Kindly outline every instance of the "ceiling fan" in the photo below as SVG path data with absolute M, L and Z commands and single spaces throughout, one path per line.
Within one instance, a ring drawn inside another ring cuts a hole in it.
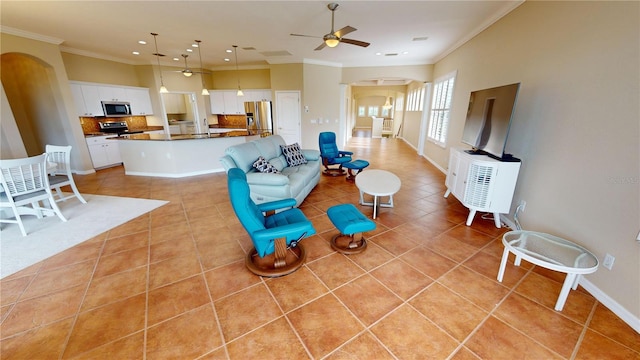
M 210 73 L 203 71 L 194 71 L 189 68 L 187 62 L 188 54 L 181 54 L 181 55 L 184 59 L 185 64 L 185 68 L 181 70 L 177 70 L 173 72 L 180 72 L 186 77 L 191 77 L 192 75 L 197 73 L 202 74 L 210 74 Z
M 334 32 L 334 17 L 335 11 L 338 6 L 337 2 L 326 5 L 331 12 L 331 32 L 321 37 L 317 36 L 298 34 L 289 34 L 292 36 L 311 37 L 323 39 L 323 43 L 313 50 L 317 51 L 322 49 L 326 46 L 335 47 L 341 42 L 362 47 L 366 47 L 370 45 L 370 43 L 362 41 L 344 38 L 343 36 L 347 34 L 357 30 L 357 29 L 350 26 L 346 26 Z

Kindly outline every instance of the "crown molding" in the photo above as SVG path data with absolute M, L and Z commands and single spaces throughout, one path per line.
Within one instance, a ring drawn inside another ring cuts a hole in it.
M 22 30 L 6 26 L 0 25 L 0 32 L 21 37 L 27 38 L 35 40 L 49 43 L 59 45 L 64 41 L 64 39 L 54 38 L 56 37 L 47 36 Z

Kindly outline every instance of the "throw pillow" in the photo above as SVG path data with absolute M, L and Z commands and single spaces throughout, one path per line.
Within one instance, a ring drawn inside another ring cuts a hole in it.
M 262 173 L 275 173 L 277 174 L 281 172 L 278 170 L 271 164 L 261 156 L 253 163 L 253 167 Z
M 303 154 L 301 149 L 298 143 L 294 143 L 294 144 L 283 146 L 281 144 L 282 152 L 285 156 L 288 166 L 292 167 L 301 165 L 307 163 L 307 161 Z

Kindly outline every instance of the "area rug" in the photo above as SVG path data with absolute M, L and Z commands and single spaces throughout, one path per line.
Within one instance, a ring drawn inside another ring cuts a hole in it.
M 167 201 L 83 194 L 87 204 L 83 204 L 75 198 L 58 203 L 63 215 L 67 218 L 68 222 L 62 222 L 56 215 L 38 219 L 34 216 L 24 216 L 23 221 L 28 235 L 23 237 L 17 224 L 2 223 L 0 233 L 0 279 L 5 277 L 74 246 L 93 237 L 168 203 Z

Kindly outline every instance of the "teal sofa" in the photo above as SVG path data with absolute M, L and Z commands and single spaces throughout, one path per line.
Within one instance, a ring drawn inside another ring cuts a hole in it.
M 273 135 L 256 140 L 232 146 L 225 150 L 225 155 L 220 159 L 227 173 L 232 168 L 239 168 L 245 172 L 250 189 L 252 200 L 257 204 L 278 200 L 292 198 L 296 200 L 296 207 L 300 205 L 307 196 L 319 182 L 321 171 L 320 166 L 322 161 L 318 150 L 302 149 L 302 153 L 308 163 L 296 166 L 289 166 L 282 152 L 282 146 L 286 146 L 284 139 L 278 135 Z M 261 173 L 253 167 L 254 162 L 261 156 L 281 173 Z

